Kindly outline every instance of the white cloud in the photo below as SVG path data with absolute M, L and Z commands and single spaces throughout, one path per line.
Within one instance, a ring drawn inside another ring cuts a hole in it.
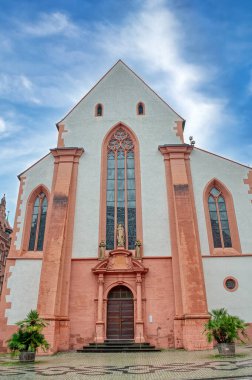
M 0 119 L 0 134 L 1 134 L 6 131 L 6 124 L 3 118 L 1 116 Z
M 52 13 L 41 13 L 37 21 L 32 24 L 23 24 L 23 31 L 28 34 L 39 37 L 45 37 L 53 35 L 62 34 L 71 35 L 75 34 L 78 30 L 77 26 L 73 23 L 70 20 L 66 14 L 59 12 Z
M 0 74 L 0 97 L 6 99 L 14 100 L 20 102 L 29 101 L 27 102 L 38 104 L 41 102 L 34 94 L 35 88 L 33 83 L 27 76 L 22 74 L 20 75 L 15 75 L 4 73 Z
M 211 67 L 202 66 L 196 63 L 189 63 L 184 56 L 187 36 L 183 33 L 183 27 L 174 13 L 163 1 L 152 1 L 148 0 L 137 13 L 132 13 L 120 27 L 108 25 L 102 25 L 100 34 L 101 46 L 109 56 L 121 57 L 135 62 L 137 67 L 141 66 L 153 76 L 152 87 L 162 79 L 162 96 L 169 102 L 171 106 L 187 120 L 186 135 L 193 135 L 198 145 L 209 147 L 209 140 L 214 134 L 217 129 L 222 127 L 225 122 L 231 123 L 231 117 L 227 117 L 227 99 L 208 95 L 202 88 L 206 87 L 212 82 L 217 80 L 214 73 L 215 69 Z

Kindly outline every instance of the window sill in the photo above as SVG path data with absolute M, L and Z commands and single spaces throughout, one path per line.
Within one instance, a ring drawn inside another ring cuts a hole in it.
M 242 253 L 237 251 L 233 248 L 214 248 L 213 253 L 212 251 L 211 255 L 216 256 L 241 256 L 242 254 Z

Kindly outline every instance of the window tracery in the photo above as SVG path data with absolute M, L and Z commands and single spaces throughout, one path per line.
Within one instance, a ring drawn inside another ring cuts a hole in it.
M 124 226 L 126 239 L 125 244 L 128 249 L 135 249 L 136 233 L 136 197 L 135 174 L 134 144 L 130 135 L 124 128 L 119 127 L 113 134 L 107 145 L 107 185 L 106 208 L 106 245 L 107 249 L 112 249 L 116 248 L 116 231 L 118 224 L 122 224 Z

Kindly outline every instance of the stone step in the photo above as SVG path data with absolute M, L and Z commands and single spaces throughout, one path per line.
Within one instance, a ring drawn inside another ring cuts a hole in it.
M 98 347 L 106 346 L 107 347 L 138 347 L 140 346 L 145 347 L 149 347 L 150 345 L 150 343 L 132 343 L 128 344 L 118 343 L 114 342 L 116 343 L 89 343 L 89 346 L 95 347 L 99 346 Z
M 131 346 L 123 345 L 104 345 L 99 345 L 91 344 L 88 346 L 83 347 L 85 350 L 85 348 L 96 349 L 101 349 L 105 348 L 109 350 L 110 349 L 124 349 L 122 348 L 131 349 L 136 349 L 155 348 L 155 346 L 149 345 L 129 345 Z
M 113 341 L 109 340 L 111 341 L 106 341 L 103 343 L 97 343 L 93 342 L 88 345 L 89 346 L 84 346 L 83 349 L 78 350 L 78 352 L 140 352 L 144 352 L 159 351 L 161 350 L 154 348 L 156 347 L 147 342 L 143 343 L 136 343 L 133 341 L 134 340 L 125 342 L 120 340 L 121 341 L 115 340 Z
M 134 352 L 158 352 L 161 350 L 154 348 L 141 348 L 143 349 L 137 348 L 133 348 L 129 349 L 125 347 L 123 348 L 102 348 L 98 349 L 86 347 L 86 348 L 78 350 L 77 351 L 77 352 L 82 353 L 106 353 L 125 352 L 123 353 L 129 352 L 127 353 Z

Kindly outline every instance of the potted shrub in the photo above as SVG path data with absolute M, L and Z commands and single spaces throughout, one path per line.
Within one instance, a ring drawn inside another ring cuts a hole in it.
M 16 325 L 19 327 L 17 332 L 13 334 L 11 338 L 7 341 L 8 347 L 12 353 L 14 355 L 19 353 L 19 360 L 23 362 L 26 361 L 32 362 L 35 360 L 36 350 L 40 347 L 45 352 L 49 347 L 49 345 L 42 333 L 43 328 L 47 326 L 47 323 L 41 318 L 36 310 L 31 310 L 27 315 L 27 317 L 22 321 L 17 322 Z
M 205 325 L 205 329 L 204 331 L 210 344 L 214 339 L 217 343 L 218 350 L 221 355 L 235 355 L 235 342 L 238 341 L 245 343 L 242 337 L 247 338 L 245 330 L 247 328 L 247 324 L 241 319 L 239 317 L 230 315 L 225 308 L 217 309 L 211 311 L 209 321 Z

